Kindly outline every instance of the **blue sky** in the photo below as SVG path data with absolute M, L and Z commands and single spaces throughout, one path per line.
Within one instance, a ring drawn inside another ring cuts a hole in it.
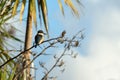
M 67 67 L 65 73 L 64 73 L 60 75 L 57 70 L 56 73 L 57 74 L 58 72 L 58 80 L 120 80 L 120 64 L 119 60 L 120 62 L 119 56 L 120 58 L 120 40 L 119 36 L 120 30 L 120 7 L 119 5 L 120 1 L 118 0 L 94 0 L 84 1 L 82 0 L 82 2 L 85 7 L 84 9 L 83 7 L 83 13 L 81 13 L 81 15 L 80 20 L 74 20 L 73 16 L 72 15 L 68 17 L 68 20 L 64 19 L 61 19 L 60 17 L 59 24 L 62 23 L 63 23 L 64 27 L 65 25 L 64 29 L 67 29 L 69 33 L 70 32 L 74 30 L 75 31 L 73 28 L 73 25 L 77 24 L 76 25 L 75 29 L 82 28 L 86 28 L 85 33 L 85 38 L 80 49 L 75 51 L 78 51 L 80 54 L 77 59 L 74 60 L 69 58 L 65 58 L 67 63 L 66 62 Z M 81 55 L 83 54 L 88 54 L 85 56 Z M 66 25 L 65 22 L 67 21 L 68 21 Z M 78 25 L 79 23 L 79 27 Z M 72 19 L 69 19 L 70 18 Z
M 82 21 L 81 25 L 85 25 L 83 26 L 86 27 L 86 32 L 85 30 L 86 35 L 85 35 L 86 37 L 83 43 L 82 44 L 82 49 L 88 54 L 85 56 L 79 55 L 79 57 L 74 61 L 73 61 L 69 59 L 68 62 L 69 70 L 66 70 L 65 74 L 61 75 L 62 78 L 58 79 L 61 80 L 65 80 L 63 79 L 72 80 L 120 80 L 120 64 L 119 60 L 120 62 L 119 56 L 120 58 L 120 40 L 119 36 L 120 30 L 120 7 L 119 5 L 120 1 L 118 0 L 90 0 L 88 1 L 82 1 L 82 2 L 85 7 L 83 11 L 84 11 L 84 15 L 82 15 L 81 21 Z M 79 51 L 80 54 L 84 54 L 84 52 Z M 70 74 L 67 74 L 68 73 Z
M 85 38 L 82 42 L 81 48 L 73 50 L 80 54 L 78 56 L 76 59 L 69 58 L 71 57 L 66 57 L 64 58 L 66 62 L 66 69 L 64 73 L 62 74 L 60 74 L 58 70 L 54 70 L 52 74 L 54 73 L 55 74 L 58 76 L 58 80 L 120 80 L 120 33 L 120 0 L 81 0 L 81 1 L 84 6 L 85 7 L 78 7 L 78 4 L 76 8 L 81 8 L 79 9 L 80 13 L 80 19 L 79 19 L 75 17 L 71 14 L 69 9 L 66 6 L 65 13 L 65 17 L 62 16 L 62 14 L 58 8 L 60 8 L 59 7 L 56 0 L 46 0 L 48 1 L 49 13 L 49 30 L 51 34 L 50 36 L 53 37 L 57 36 L 63 31 L 61 30 L 66 30 L 67 32 L 68 37 L 78 30 L 85 28 L 86 30 L 84 31 L 85 37 Z M 35 61 L 35 65 L 37 65 L 38 68 L 40 68 L 36 63 L 40 60 L 44 61 L 44 57 L 42 58 L 40 58 Z M 61 52 L 61 49 L 57 49 L 59 50 L 55 50 L 51 53 L 56 53 L 56 54 Z M 39 71 L 37 71 L 37 80 L 39 80 L 41 70 Z M 24 24 L 24 21 L 19 28 L 23 31 L 25 22 Z M 49 60 L 48 64 L 51 64 L 53 61 L 50 56 L 50 58 L 46 59 Z M 39 52 L 40 49 L 38 48 L 34 50 Z M 37 34 L 36 33 L 35 29 L 33 35 Z M 13 24 L 16 25 L 17 23 Z

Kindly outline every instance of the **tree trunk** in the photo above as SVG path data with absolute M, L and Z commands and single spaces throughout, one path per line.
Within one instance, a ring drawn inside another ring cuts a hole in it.
M 32 15 L 30 9 L 31 11 L 30 6 L 30 2 L 32 1 L 29 1 L 28 4 L 28 12 L 27 19 L 26 30 L 25 41 L 24 50 L 26 50 L 31 47 L 32 37 Z M 24 54 L 25 62 L 23 62 L 23 67 L 24 67 L 30 63 L 30 51 L 28 51 Z M 24 76 L 24 80 L 30 80 L 30 65 L 29 67 L 25 69 L 23 74 Z

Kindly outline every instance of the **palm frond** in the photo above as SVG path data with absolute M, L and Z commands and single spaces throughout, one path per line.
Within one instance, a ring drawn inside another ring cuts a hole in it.
M 66 4 L 67 5 L 70 7 L 75 14 L 75 15 L 79 16 L 79 14 L 77 10 L 73 4 L 74 3 L 70 0 L 64 0 L 64 1 Z
M 22 21 L 22 16 L 25 8 L 26 2 L 26 0 L 23 0 L 22 2 L 22 6 L 20 12 L 20 21 Z
M 58 3 L 63 15 L 64 15 L 64 11 L 61 0 L 58 0 Z
M 39 4 L 41 8 L 42 15 L 44 24 L 45 25 L 45 29 L 47 33 L 47 34 L 49 38 L 48 27 L 48 12 L 47 7 L 46 0 L 40 0 L 40 4 Z
M 30 11 L 32 14 L 32 16 L 35 26 L 37 26 L 36 15 L 36 5 L 35 0 L 30 0 Z
M 19 2 L 19 0 L 16 0 L 13 7 L 12 15 L 14 16 L 16 14 Z

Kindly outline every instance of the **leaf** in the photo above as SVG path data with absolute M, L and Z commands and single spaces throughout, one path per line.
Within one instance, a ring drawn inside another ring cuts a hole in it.
M 64 1 L 72 10 L 79 18 L 79 14 L 72 2 L 71 0 L 64 0 Z
M 11 38 L 15 40 L 23 43 L 23 41 L 18 38 L 14 36 L 10 35 Z
M 61 35 L 62 39 L 65 35 L 66 33 L 66 31 L 64 30 Z
M 4 22 L 12 18 L 12 16 L 9 16 L 5 18 L 4 21 Z
M 3 57 L 5 56 L 1 53 L 0 54 L 0 60 L 1 62 L 5 62 L 7 60 Z
M 14 66 L 14 68 L 12 70 L 12 74 L 10 74 L 8 80 L 12 80 L 15 74 L 16 68 L 18 66 Z
M 58 65 L 60 67 L 64 65 L 65 63 L 62 59 Z
M 20 21 L 22 21 L 22 16 L 25 8 L 26 2 L 26 0 L 23 0 L 22 2 L 22 6 L 20 12 Z
M 0 70 L 1 72 L 0 71 L 2 78 L 1 76 L 1 80 L 7 80 L 7 72 L 5 71 L 6 67 L 5 65 L 4 70 Z
M 1 69 L 0 70 L 0 80 L 2 80 L 2 73 L 3 73 Z
M 77 3 L 81 4 L 80 0 L 76 0 Z
M 57 41 L 61 43 L 61 44 L 64 43 L 64 39 L 62 38 L 58 38 Z
M 4 59 L 7 60 L 9 60 L 11 58 L 10 54 L 9 54 L 4 51 L 0 54 L 2 54 Z M 8 63 L 7 67 L 8 65 L 11 69 L 14 63 L 15 63 L 14 60 L 12 60 Z
M 77 3 L 83 7 L 85 6 L 79 1 L 81 0 L 76 0 Z
M 78 47 L 79 43 L 79 41 L 76 41 L 74 46 L 77 47 Z
M 0 3 L 0 12 L 2 10 L 5 5 L 7 1 L 6 0 L 4 1 L 2 0 Z
M 19 0 L 16 0 L 13 7 L 12 15 L 14 16 L 16 13 L 19 2 Z
M 12 48 L 17 48 L 8 42 L 6 41 L 4 41 L 4 45 L 5 43 L 4 47 L 7 48 L 9 46 Z M 6 45 L 8 46 L 5 46 Z
M 37 0 L 38 6 L 38 11 L 40 22 L 41 25 L 42 23 L 42 22 L 41 19 L 42 21 L 41 16 L 41 11 L 40 7 L 42 7 L 38 4 L 40 4 L 41 0 Z
M 46 0 L 41 0 L 40 6 L 41 4 L 41 9 L 43 17 L 43 20 L 45 27 L 48 37 L 49 37 L 48 28 L 48 20 L 47 7 Z
M 0 27 L 1 31 L 2 38 L 3 37 L 8 37 L 6 38 L 10 37 L 10 36 L 4 27 Z
M 35 0 L 30 0 L 30 11 L 32 14 L 32 16 L 35 26 L 37 26 L 36 15 L 36 5 Z
M 63 15 L 64 15 L 64 11 L 61 0 L 58 0 L 59 6 L 61 10 Z

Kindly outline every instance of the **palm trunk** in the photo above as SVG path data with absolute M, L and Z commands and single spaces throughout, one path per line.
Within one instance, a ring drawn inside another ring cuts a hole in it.
M 28 2 L 29 6 L 28 4 L 28 11 L 27 22 L 26 26 L 27 24 L 26 29 L 25 41 L 24 50 L 26 50 L 31 47 L 32 37 L 32 15 L 30 9 L 30 1 Z M 24 55 L 25 61 L 23 65 L 23 67 L 24 67 L 30 63 L 30 51 L 27 51 Z M 23 73 L 24 77 L 24 80 L 30 80 L 30 66 L 24 70 L 24 75 Z

